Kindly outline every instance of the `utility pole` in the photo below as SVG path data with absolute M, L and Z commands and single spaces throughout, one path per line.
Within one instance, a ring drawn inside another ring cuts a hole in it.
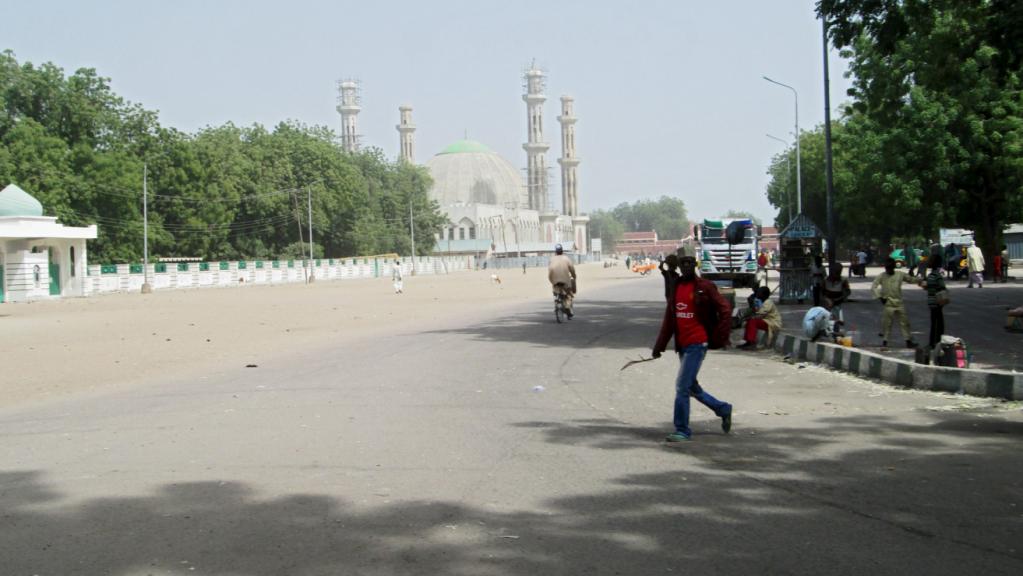
M 828 30 L 826 18 L 822 14 L 823 45 L 824 98 L 825 114 L 825 146 L 826 168 L 826 209 L 828 249 L 827 253 L 829 266 L 835 266 L 836 253 L 835 234 L 833 212 L 833 175 L 830 107 L 829 70 Z
M 143 193 L 144 233 L 144 282 L 141 288 L 141 293 L 146 294 L 151 293 L 152 288 L 149 282 L 148 273 L 148 207 L 147 184 L 147 163 L 144 162 Z
M 415 267 L 415 244 L 414 227 L 414 223 L 412 207 L 412 201 L 411 198 L 409 202 L 410 222 L 411 248 L 412 258 L 412 270 L 411 275 L 415 275 L 416 272 Z
M 315 279 L 313 264 L 314 264 L 313 255 L 313 227 L 312 220 L 311 197 L 311 189 L 307 187 L 308 215 L 308 231 L 309 253 L 309 259 L 310 265 L 308 278 L 307 282 L 313 282 Z

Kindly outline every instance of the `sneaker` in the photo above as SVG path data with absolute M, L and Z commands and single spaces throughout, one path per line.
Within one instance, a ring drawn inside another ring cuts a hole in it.
M 753 350 L 756 348 L 756 344 L 749 342 L 743 342 L 743 344 L 739 345 L 736 349 L 743 350 Z
M 912 339 L 906 340 L 906 347 L 909 348 L 917 348 L 918 344 L 912 340 L 910 340 Z
M 665 437 L 665 441 L 670 443 L 679 442 L 683 442 L 691 440 L 690 436 L 680 432 L 673 432 Z
M 567 319 L 571 320 L 574 316 L 575 315 L 571 312 L 566 312 L 566 315 Z
M 730 408 L 728 413 L 722 417 L 722 421 L 721 426 L 724 433 L 729 433 L 731 428 L 732 420 L 732 411 Z

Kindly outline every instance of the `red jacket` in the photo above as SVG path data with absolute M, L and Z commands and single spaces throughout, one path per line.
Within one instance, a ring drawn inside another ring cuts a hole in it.
M 731 321 L 731 305 L 722 297 L 715 284 L 698 276 L 695 280 L 694 302 L 698 319 L 708 334 L 708 344 L 710 349 L 718 349 L 727 347 L 730 339 Z M 676 337 L 677 322 L 674 314 L 677 283 L 681 280 L 676 277 L 671 279 L 668 294 L 667 304 L 658 336 L 653 349 L 654 352 L 663 352 L 666 348 L 668 341 Z M 680 351 L 677 342 L 676 338 L 676 351 Z

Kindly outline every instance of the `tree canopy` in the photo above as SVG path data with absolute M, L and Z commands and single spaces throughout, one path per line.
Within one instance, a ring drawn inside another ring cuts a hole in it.
M 157 113 L 121 99 L 110 89 L 110 82 L 91 69 L 81 69 L 68 76 L 54 64 L 19 64 L 11 50 L 0 54 L 0 187 L 14 182 L 41 201 L 45 212 L 70 225 L 99 224 L 99 238 L 89 246 L 93 261 L 120 262 L 141 260 L 143 248 L 143 174 L 147 187 L 150 255 L 201 257 L 207 259 L 289 257 L 307 253 L 310 201 L 315 255 L 329 257 L 393 252 L 410 254 L 410 216 L 421 235 L 415 249 L 420 255 L 432 251 L 432 238 L 445 222 L 437 204 L 429 200 L 430 176 L 424 167 L 387 161 L 379 149 L 350 154 L 342 152 L 337 135 L 330 129 L 286 121 L 269 130 L 263 126 L 239 127 L 229 124 L 189 134 L 159 125 Z
M 836 230 L 839 239 L 872 238 L 887 241 L 893 236 L 934 238 L 939 227 L 973 228 L 982 247 L 994 251 L 1005 224 L 1023 219 L 1023 135 L 1020 44 L 1023 39 L 1023 4 L 1009 0 L 820 0 L 817 13 L 827 20 L 831 42 L 850 60 L 851 103 L 840 120 L 833 122 Z M 823 213 L 823 157 L 817 157 L 823 138 L 821 129 L 801 134 L 804 211 L 820 225 L 827 223 Z M 779 225 L 787 221 L 791 186 L 786 185 L 784 155 L 772 160 L 767 198 L 779 209 Z

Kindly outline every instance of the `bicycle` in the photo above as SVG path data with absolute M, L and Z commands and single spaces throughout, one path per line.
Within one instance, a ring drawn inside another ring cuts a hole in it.
M 562 318 L 571 319 L 568 310 L 565 305 L 565 289 L 564 285 L 559 283 L 554 286 L 557 291 L 555 298 L 555 304 L 554 309 L 556 322 L 561 323 L 563 322 Z

